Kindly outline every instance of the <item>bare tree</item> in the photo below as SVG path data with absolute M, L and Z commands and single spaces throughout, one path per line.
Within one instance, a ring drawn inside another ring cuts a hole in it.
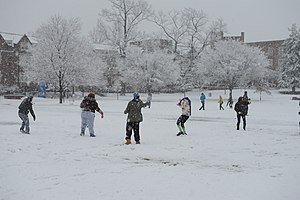
M 181 44 L 184 37 L 187 32 L 188 26 L 187 28 L 188 21 L 186 17 L 183 17 L 183 13 L 180 11 L 172 11 L 167 14 L 161 11 L 160 11 L 152 17 L 151 20 L 152 21 L 162 29 L 165 35 L 168 39 L 172 40 L 174 44 L 173 49 L 173 53 L 179 53 L 178 46 L 179 45 Z
M 151 16 L 152 10 L 149 4 L 145 1 L 139 0 L 140 1 L 128 0 L 109 0 L 112 5 L 111 9 L 103 9 L 99 15 L 99 18 L 96 26 L 90 34 L 94 42 L 101 43 L 106 43 L 113 46 L 117 46 L 119 48 L 119 52 L 121 56 L 125 56 L 127 47 L 129 42 L 135 40 L 139 35 L 138 27 L 141 23 L 143 21 L 147 19 Z

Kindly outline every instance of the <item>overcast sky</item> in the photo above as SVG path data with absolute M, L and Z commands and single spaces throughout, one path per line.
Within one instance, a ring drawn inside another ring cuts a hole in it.
M 228 35 L 240 35 L 240 32 L 245 32 L 245 38 L 246 42 L 271 40 L 284 39 L 288 37 L 289 33 L 288 29 L 294 22 L 300 28 L 300 0 L 146 0 L 156 11 L 161 10 L 165 11 L 178 10 L 184 8 L 193 8 L 204 11 L 208 16 L 211 21 L 221 17 L 227 25 L 228 31 Z M 85 35 L 95 26 L 99 12 L 104 8 L 110 8 L 110 4 L 108 0 L 0 0 L 0 32 L 9 32 L 23 34 L 27 34 L 36 30 L 40 25 L 48 20 L 52 15 L 59 14 L 64 17 L 80 17 L 82 24 L 82 31 Z

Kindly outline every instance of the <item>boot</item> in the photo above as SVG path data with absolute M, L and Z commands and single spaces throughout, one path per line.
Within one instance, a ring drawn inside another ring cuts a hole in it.
M 131 140 L 130 139 L 126 139 L 125 145 L 126 144 L 127 145 L 131 144 Z
M 137 141 L 136 140 L 136 144 L 141 144 L 140 141 L 141 140 Z

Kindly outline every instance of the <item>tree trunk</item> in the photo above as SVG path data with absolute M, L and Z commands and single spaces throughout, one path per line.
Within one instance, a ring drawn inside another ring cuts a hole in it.
M 62 80 L 61 73 L 59 70 L 59 103 L 62 104 L 63 100 L 63 89 Z
M 296 85 L 292 86 L 292 92 L 295 93 L 296 91 L 296 86 L 294 86 Z

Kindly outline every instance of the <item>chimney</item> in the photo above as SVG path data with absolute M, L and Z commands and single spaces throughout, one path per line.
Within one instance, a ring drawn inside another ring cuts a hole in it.
M 243 44 L 245 41 L 245 36 L 244 32 L 241 32 L 241 36 L 240 40 Z

